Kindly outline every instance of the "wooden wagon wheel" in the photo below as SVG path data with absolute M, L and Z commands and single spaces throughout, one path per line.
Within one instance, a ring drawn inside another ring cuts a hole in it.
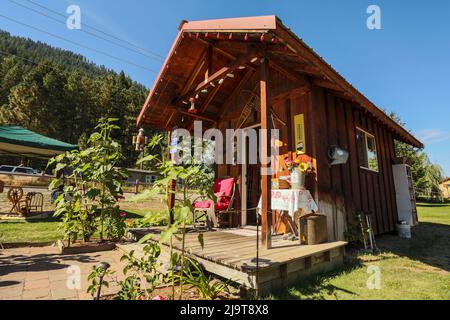
M 7 194 L 7 196 L 10 202 L 12 202 L 13 205 L 10 211 L 10 213 L 14 212 L 15 211 L 16 213 L 20 213 L 20 209 L 19 205 L 20 201 L 22 198 L 24 193 L 22 188 L 20 187 L 14 187 L 10 188 Z

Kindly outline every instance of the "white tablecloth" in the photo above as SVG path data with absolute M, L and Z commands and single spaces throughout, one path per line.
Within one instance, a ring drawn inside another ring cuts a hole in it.
M 284 189 L 282 190 L 271 190 L 271 209 L 274 210 L 287 211 L 291 217 L 294 217 L 295 212 L 300 209 L 304 209 L 307 213 L 318 212 L 318 207 L 313 198 L 308 190 L 304 189 L 298 190 Z M 259 212 L 260 213 L 262 204 L 261 203 L 261 197 L 258 204 Z

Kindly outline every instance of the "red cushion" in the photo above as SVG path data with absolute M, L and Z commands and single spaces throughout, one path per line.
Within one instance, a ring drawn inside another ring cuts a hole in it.
M 209 200 L 205 201 L 199 201 L 194 203 L 194 208 L 201 209 L 205 209 L 210 208 L 213 203 L 213 201 L 212 200 Z
M 215 211 L 221 211 L 227 209 L 229 206 L 233 192 L 234 184 L 234 178 L 226 178 L 224 179 L 219 179 L 215 181 L 214 188 L 214 193 L 217 198 L 217 200 L 214 206 Z M 193 204 L 194 208 L 201 209 L 206 209 L 210 208 L 213 204 L 213 200 L 207 200 L 205 201 L 198 201 Z
M 227 209 L 230 203 L 230 199 L 228 198 L 221 198 L 221 200 L 217 203 L 215 205 L 215 211 L 221 211 Z
M 223 193 L 224 196 L 231 197 L 233 192 L 234 182 L 235 181 L 234 178 L 227 178 L 223 179 L 218 179 L 215 181 L 214 188 L 214 193 Z

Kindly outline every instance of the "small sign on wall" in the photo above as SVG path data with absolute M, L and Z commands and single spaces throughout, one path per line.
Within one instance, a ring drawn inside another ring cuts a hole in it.
M 294 117 L 295 138 L 295 142 L 296 152 L 299 156 L 306 153 L 306 146 L 305 129 L 304 118 L 304 114 L 299 114 Z

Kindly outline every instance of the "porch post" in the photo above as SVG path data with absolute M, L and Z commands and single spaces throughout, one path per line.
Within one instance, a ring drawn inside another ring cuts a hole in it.
M 269 62 L 266 56 L 264 57 L 261 64 L 260 87 L 261 113 L 261 159 L 266 159 L 270 157 L 271 153 L 271 145 L 269 121 L 270 117 L 270 94 L 269 71 Z M 272 248 L 271 229 L 272 220 L 271 207 L 271 175 L 267 175 L 270 169 L 270 163 L 263 163 L 267 161 L 262 161 L 261 167 L 262 171 L 261 180 L 262 180 L 261 195 L 262 199 L 261 204 L 261 209 L 262 243 L 268 249 Z
M 175 199 L 176 181 L 174 180 L 170 180 L 169 183 L 168 188 L 169 192 L 167 202 L 168 200 L 169 216 L 169 222 L 171 226 L 174 222 L 174 215 Z M 170 151 L 172 131 L 167 131 L 168 133 L 168 144 L 169 148 L 167 157 L 170 162 L 172 159 L 172 155 Z

